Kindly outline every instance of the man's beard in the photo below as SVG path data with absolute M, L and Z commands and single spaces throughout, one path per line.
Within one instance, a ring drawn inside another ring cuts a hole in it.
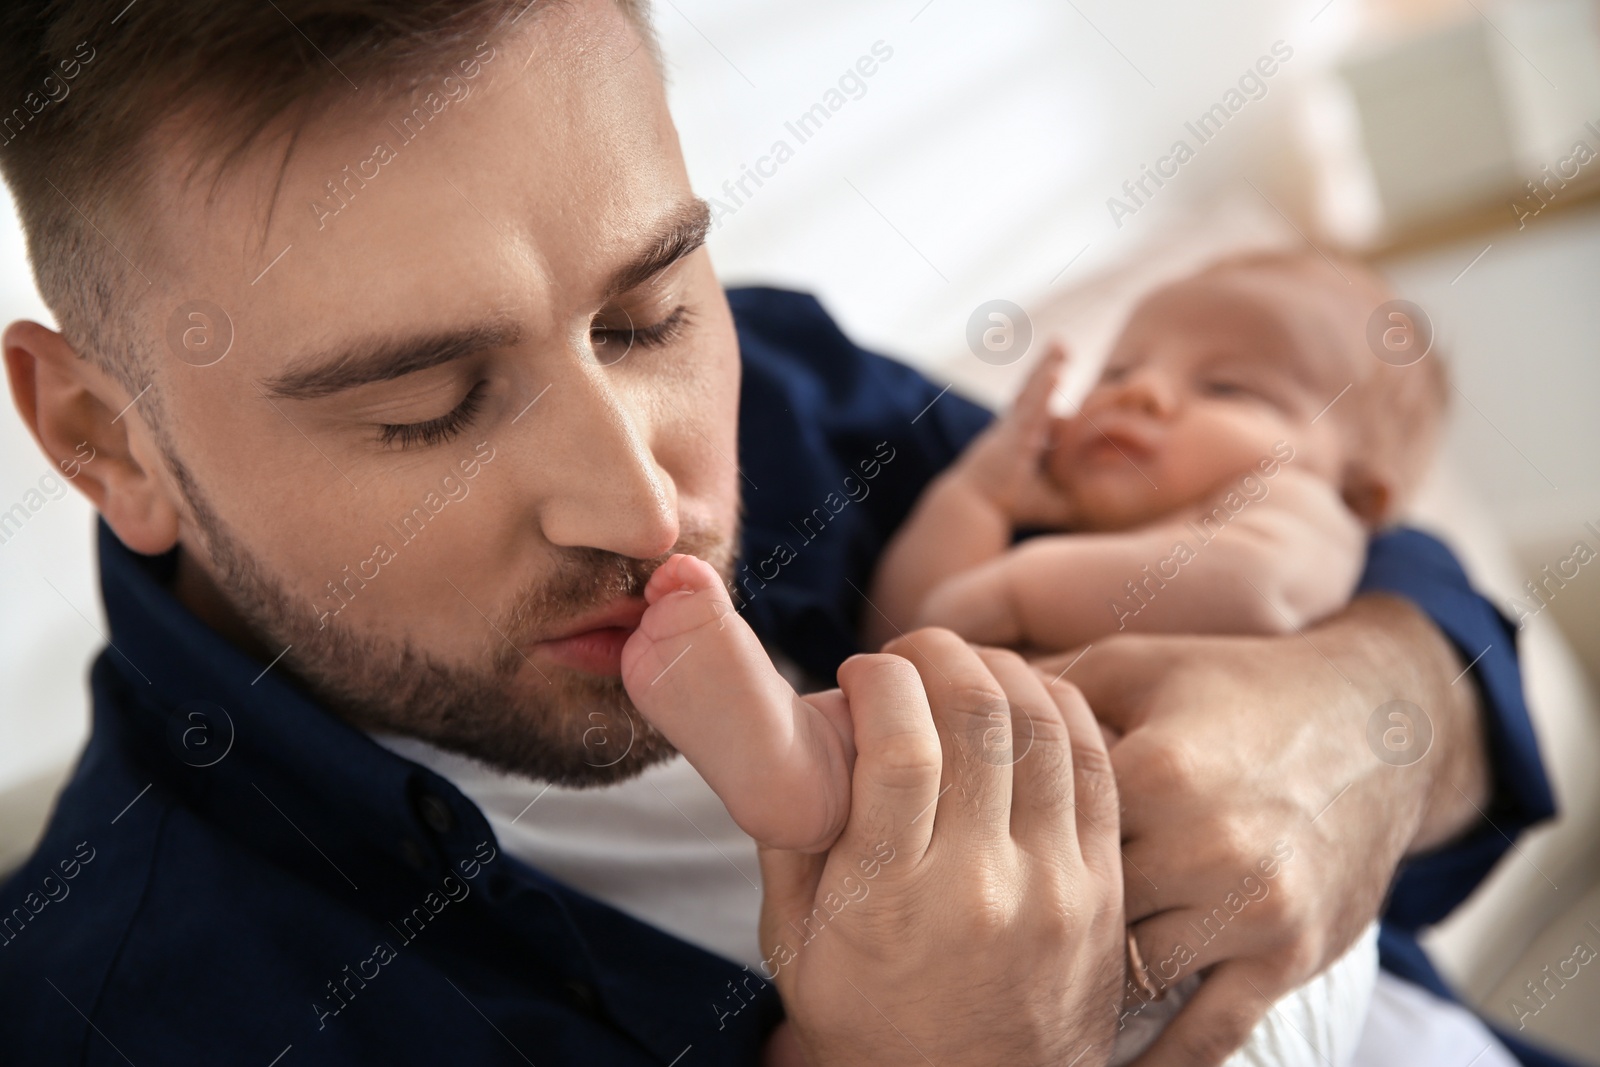
M 555 572 L 549 579 L 520 591 L 506 617 L 484 623 L 490 640 L 483 667 L 442 662 L 408 638 L 400 641 L 356 631 L 335 621 L 323 625 L 307 601 L 291 596 L 287 584 L 264 568 L 210 506 L 191 473 L 169 452 L 167 459 L 192 512 L 214 566 L 211 577 L 257 638 L 272 647 L 292 646 L 283 663 L 329 709 L 364 730 L 415 737 L 504 771 L 567 786 L 597 786 L 627 779 L 675 754 L 672 744 L 638 713 L 618 678 L 532 664 L 519 649 L 551 625 L 624 597 L 641 597 L 649 576 L 667 556 L 645 561 L 593 548 L 557 548 Z M 736 535 L 730 540 L 704 529 L 685 529 L 673 551 L 699 555 L 730 581 Z M 535 680 L 517 677 L 531 667 Z

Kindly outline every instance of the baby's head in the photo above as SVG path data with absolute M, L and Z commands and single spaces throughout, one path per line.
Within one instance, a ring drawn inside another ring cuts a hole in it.
M 1142 525 L 1207 498 L 1269 461 L 1283 459 L 1280 441 L 1293 448 L 1291 466 L 1329 480 L 1360 519 L 1374 529 L 1393 519 L 1426 471 L 1445 408 L 1447 382 L 1437 353 L 1402 368 L 1377 359 L 1367 342 L 1368 319 L 1394 295 L 1372 271 L 1345 260 L 1334 265 L 1316 253 L 1273 253 L 1229 257 L 1149 295 L 1132 313 L 1110 355 L 1104 374 L 1074 417 L 1057 421 L 1047 469 L 1071 498 L 1076 530 L 1117 530 Z

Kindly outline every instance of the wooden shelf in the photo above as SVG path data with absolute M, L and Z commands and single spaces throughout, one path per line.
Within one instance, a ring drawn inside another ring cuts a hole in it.
M 1518 217 L 1511 207 L 1511 196 L 1506 196 L 1483 206 L 1380 237 L 1375 243 L 1359 252 L 1365 259 L 1380 263 L 1458 240 L 1508 231 L 1517 232 Z M 1589 208 L 1600 202 L 1600 173 L 1592 178 L 1581 177 L 1572 181 L 1536 215 L 1523 221 L 1526 229 L 1550 225 L 1552 218 Z

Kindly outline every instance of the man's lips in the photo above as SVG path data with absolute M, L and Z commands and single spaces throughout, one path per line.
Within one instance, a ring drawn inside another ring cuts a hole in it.
M 628 638 L 638 626 L 646 606 L 642 598 L 622 598 L 579 617 L 561 628 L 557 635 L 530 644 L 525 651 L 530 654 L 538 654 L 565 667 L 592 674 L 618 676 L 621 672 L 621 651 Z

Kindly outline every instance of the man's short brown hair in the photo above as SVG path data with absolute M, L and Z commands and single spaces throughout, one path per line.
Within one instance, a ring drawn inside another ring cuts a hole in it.
M 139 339 L 146 334 L 135 319 L 135 295 L 152 284 L 128 256 L 152 233 L 154 222 L 138 205 L 149 178 L 150 134 L 180 114 L 203 132 L 205 159 L 194 160 L 190 175 L 209 162 L 218 177 L 266 134 L 283 139 L 285 169 L 301 123 L 346 94 L 403 96 L 481 41 L 563 0 L 117 0 L 7 0 L 0 19 L 0 166 L 22 222 L 37 286 L 69 343 L 135 394 L 149 382 Z M 614 0 L 637 27 L 659 62 L 648 16 L 648 0 Z

